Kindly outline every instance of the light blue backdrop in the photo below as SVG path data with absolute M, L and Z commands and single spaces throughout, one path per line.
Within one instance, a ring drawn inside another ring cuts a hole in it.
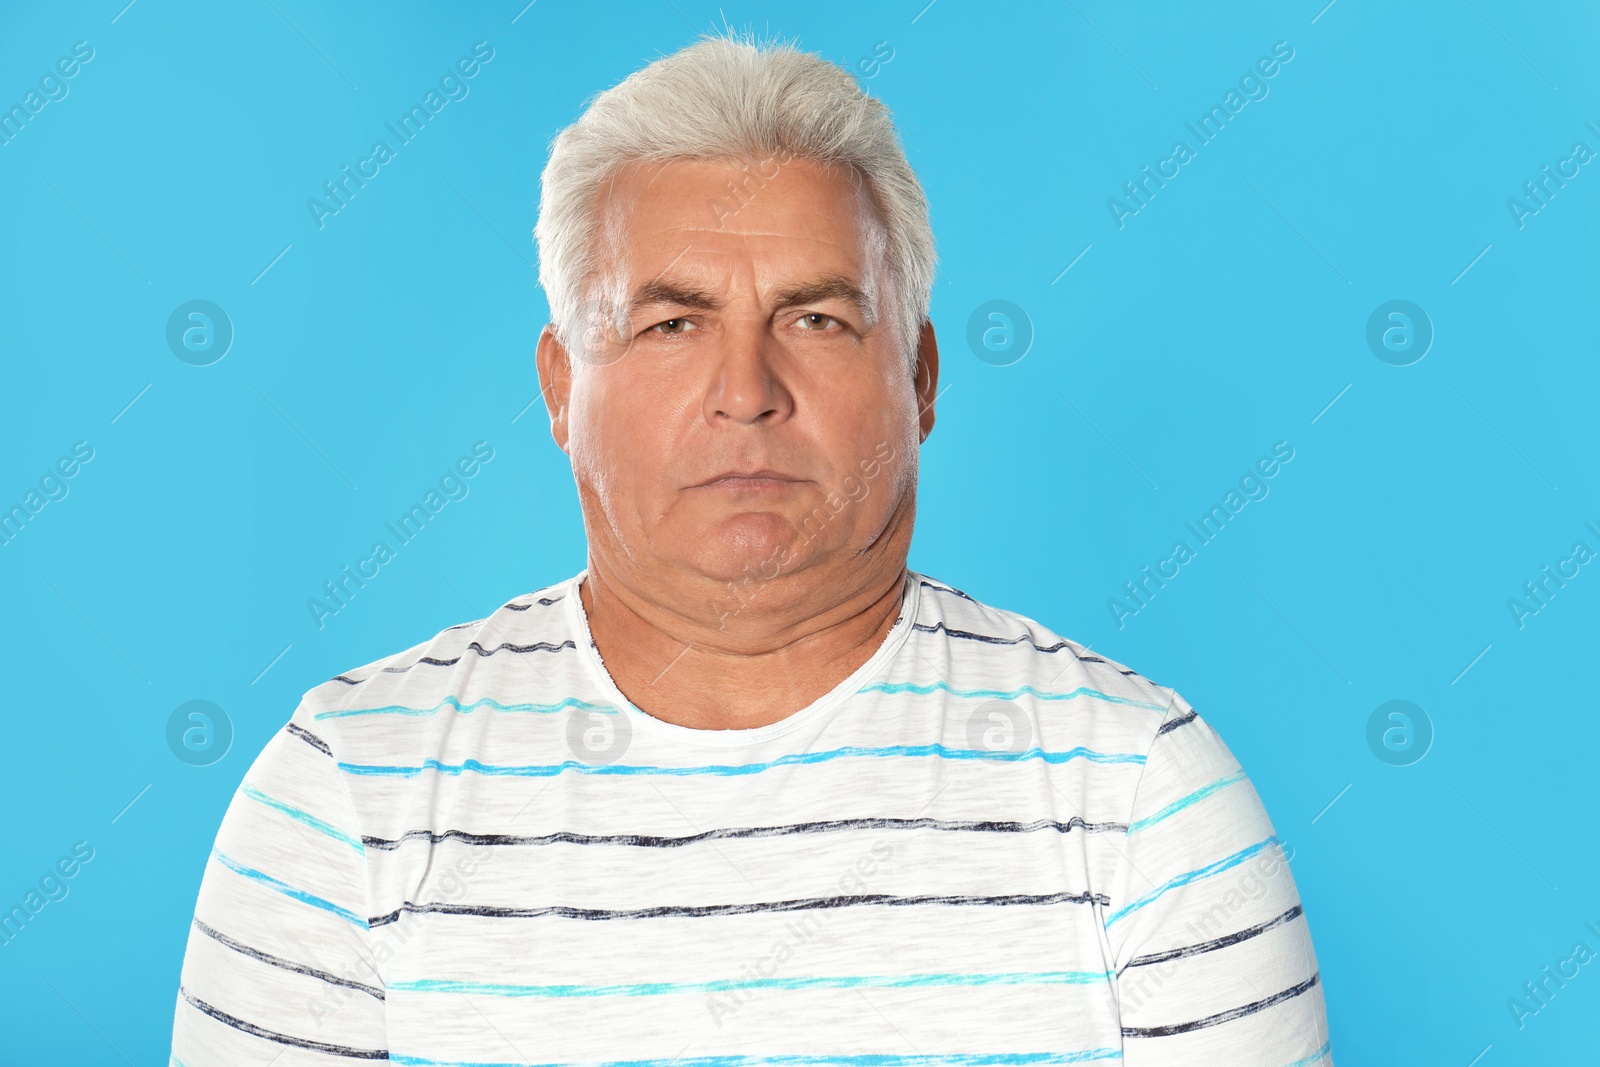
M 1592 1059 L 1600 1031 L 1600 962 L 1564 964 L 1580 941 L 1600 952 L 1594 780 L 1600 767 L 1593 673 L 1600 620 L 1596 389 L 1600 117 L 1600 16 L 1590 4 L 1238 2 L 1194 7 L 1073 3 L 698 2 L 321 5 L 305 0 L 94 0 L 6 7 L 0 15 L 0 107 L 23 106 L 0 143 L 1 508 L 25 507 L 0 546 L 7 674 L 0 908 L 19 903 L 74 846 L 93 853 L 0 951 L 0 1060 L 8 1064 L 163 1064 L 187 925 L 212 834 L 247 765 L 309 687 L 579 569 L 584 551 L 569 471 L 537 407 L 532 345 L 546 317 L 530 240 L 546 143 L 592 93 L 723 22 L 780 32 L 845 65 L 892 107 L 928 194 L 943 261 L 933 303 L 947 387 L 927 450 L 913 566 L 1051 626 L 1183 693 L 1219 730 L 1253 778 L 1296 861 L 1340 1063 L 1543 1064 Z M 495 450 L 468 488 L 320 629 L 305 605 L 479 440 Z M 321 227 L 307 206 L 398 119 L 481 41 L 493 57 Z M 233 735 L 219 760 L 169 743 L 169 719 L 193 699 L 222 708 Z M 1187 530 L 1280 442 L 1293 451 L 1208 544 Z M 196 299 L 221 308 L 220 333 L 168 344 L 169 318 Z M 1170 575 L 1140 604 L 1124 594 L 1146 565 Z M 1533 1001 L 1524 987 L 1565 965 L 1569 977 Z M 1021 310 L 995 320 L 968 321 L 995 299 Z M 1222 106 L 1210 142 L 1190 127 Z

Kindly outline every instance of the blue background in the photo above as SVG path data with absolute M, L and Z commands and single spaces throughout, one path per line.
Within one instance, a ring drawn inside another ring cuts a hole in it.
M 11 107 L 80 39 L 95 56 L 0 152 L 1 507 L 9 509 L 80 439 L 95 456 L 0 552 L 8 685 L 0 908 L 10 908 L 80 839 L 96 855 L 0 954 L 0 1057 L 6 1064 L 164 1064 L 186 931 L 211 838 L 247 765 L 309 687 L 580 569 L 585 554 L 570 472 L 538 405 L 532 346 L 547 315 L 530 241 L 546 144 L 591 94 L 722 24 L 777 31 L 852 69 L 891 107 L 928 193 L 942 260 L 933 302 L 946 386 L 926 454 L 912 566 L 1059 630 L 1183 693 L 1229 741 L 1295 856 L 1340 1063 L 1540 1064 L 1592 1058 L 1600 1031 L 1600 962 L 1590 963 L 1519 1029 L 1507 1002 L 1600 928 L 1594 785 L 1600 759 L 1592 673 L 1600 627 L 1600 563 L 1589 563 L 1520 627 L 1507 602 L 1581 541 L 1600 551 L 1596 339 L 1599 164 L 1590 163 L 1520 226 L 1506 203 L 1581 140 L 1600 151 L 1600 12 L 1587 4 L 1238 2 L 1161 10 L 1108 3 L 652 2 L 627 4 L 319 5 L 306 0 L 6 5 L 0 16 L 0 106 Z M 320 630 L 305 605 L 480 439 L 496 453 L 456 500 Z M 481 40 L 495 52 L 469 86 L 320 230 L 305 204 Z M 1295 454 L 1220 534 L 1120 627 L 1107 602 L 1157 560 L 1279 440 Z M 178 360 L 165 342 L 168 316 L 195 298 L 220 304 L 236 332 L 226 358 L 202 368 Z M 168 749 L 168 716 L 194 698 L 223 707 L 235 734 L 223 759 L 192 767 Z M 1420 305 L 1435 335 L 1424 359 L 1395 367 L 1367 345 L 1368 316 L 1394 298 Z M 1420 706 L 1434 735 L 1422 760 L 1391 766 L 1366 739 L 1373 709 L 1398 698 Z M 1024 359 L 999 367 L 967 345 L 968 318 L 995 298 L 1023 308 L 1033 339 Z M 1295 54 L 1209 145 L 1186 130 L 1281 40 Z M 1182 138 L 1196 156 L 1119 227 L 1107 202 Z

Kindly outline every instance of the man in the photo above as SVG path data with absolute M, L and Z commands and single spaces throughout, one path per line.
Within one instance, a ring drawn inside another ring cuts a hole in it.
M 536 353 L 554 440 L 570 456 L 589 543 L 586 571 L 311 690 L 251 768 L 227 813 L 203 880 L 177 1001 L 173 1059 L 187 1067 L 323 1064 L 385 1058 L 413 1064 L 980 1064 L 1122 1060 L 1130 1064 L 1331 1065 L 1319 974 L 1287 858 L 1254 790 L 1220 738 L 1179 695 L 1044 628 L 908 569 L 920 445 L 933 427 L 939 353 L 927 311 L 934 260 L 925 202 L 883 107 L 835 66 L 790 48 L 713 38 L 652 63 L 597 99 L 552 145 L 536 232 L 552 317 Z

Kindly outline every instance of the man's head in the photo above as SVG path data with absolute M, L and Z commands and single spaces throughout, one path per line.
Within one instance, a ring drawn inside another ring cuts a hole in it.
M 537 228 L 541 277 L 553 314 L 539 344 L 539 368 L 556 442 L 571 456 L 593 557 L 610 569 L 728 581 L 774 578 L 810 569 L 842 573 L 880 558 L 899 570 L 910 540 L 919 445 L 931 428 L 938 355 L 926 314 L 935 261 L 924 196 L 901 151 L 886 110 L 839 67 L 793 49 L 712 38 L 657 61 L 601 95 L 552 145 Z

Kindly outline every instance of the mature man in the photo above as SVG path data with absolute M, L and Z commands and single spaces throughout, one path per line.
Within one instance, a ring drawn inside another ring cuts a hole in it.
M 602 95 L 552 145 L 536 234 L 552 317 L 536 353 L 555 442 L 571 457 L 589 545 L 587 570 L 311 690 L 253 765 L 227 813 L 203 880 L 176 1007 L 174 1062 L 193 1067 L 392 1060 L 414 1064 L 1019 1064 L 1121 1059 L 1130 1064 L 1332 1064 L 1312 944 L 1285 854 L 1254 790 L 1220 738 L 1179 695 L 1044 628 L 908 569 L 920 445 L 933 427 L 939 353 L 927 311 L 935 258 L 925 200 L 884 108 L 839 68 L 789 47 L 722 38 L 661 58 Z

